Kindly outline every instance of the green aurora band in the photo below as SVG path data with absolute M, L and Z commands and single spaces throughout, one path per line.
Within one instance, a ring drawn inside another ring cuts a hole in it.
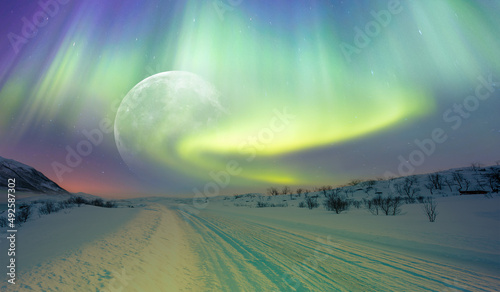
M 94 6 L 83 4 L 58 39 L 55 53 L 35 70 L 29 69 L 30 59 L 24 58 L 11 68 L 9 76 L 0 93 L 3 106 L 18 114 L 17 132 L 20 137 L 29 123 L 58 116 L 64 125 L 87 125 L 79 113 L 84 111 L 103 116 L 112 116 L 112 109 L 135 84 L 154 73 L 176 70 L 192 72 L 213 84 L 220 93 L 220 102 L 228 113 L 219 120 L 218 129 L 190 133 L 177 137 L 173 151 L 165 151 L 153 143 L 149 144 L 144 159 L 162 170 L 178 172 L 202 182 L 210 180 L 209 172 L 223 170 L 230 159 L 239 162 L 243 172 L 230 180 L 233 185 L 266 185 L 273 184 L 310 185 L 331 180 L 331 174 L 327 173 L 320 177 L 299 166 L 274 164 L 274 159 L 334 145 L 390 129 L 397 125 L 439 114 L 436 110 L 438 98 L 453 102 L 464 96 L 438 96 L 439 88 L 454 88 L 458 91 L 467 89 L 486 68 L 496 74 L 500 73 L 499 38 L 498 2 L 482 5 L 481 1 L 449 0 L 445 1 L 401 1 L 402 12 L 391 16 L 391 21 L 372 37 L 368 45 L 350 56 L 352 60 L 348 62 L 341 49 L 341 43 L 353 44 L 357 25 L 361 28 L 374 19 L 370 12 L 387 9 L 387 2 L 382 1 L 367 8 L 359 7 L 357 13 L 362 16 L 352 20 L 353 26 L 336 23 L 322 5 L 313 6 L 307 14 L 300 12 L 303 6 L 290 4 L 285 13 L 271 12 L 272 23 L 260 19 L 250 20 L 252 13 L 236 7 L 219 18 L 212 2 L 187 1 L 171 8 L 173 16 L 159 24 L 148 21 L 127 23 L 126 14 L 117 14 L 116 24 L 107 26 L 107 32 L 100 31 L 99 26 L 107 16 L 96 12 Z M 253 146 L 251 137 L 257 137 L 268 126 L 277 113 L 285 110 L 295 117 L 282 131 L 274 132 L 269 142 Z M 135 16 L 139 20 L 157 14 L 157 8 L 144 6 Z M 57 110 L 75 96 L 82 97 L 71 101 L 73 107 L 61 116 Z M 44 58 L 49 46 L 33 51 L 33 58 Z M 142 45 L 129 43 L 131 34 L 143 39 Z M 157 69 L 146 75 L 145 70 L 153 61 Z M 7 117 L 1 116 L 2 131 L 6 131 Z M 11 96 L 26 96 L 23 101 Z

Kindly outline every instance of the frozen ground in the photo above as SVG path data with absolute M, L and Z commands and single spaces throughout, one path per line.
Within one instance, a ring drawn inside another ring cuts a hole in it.
M 320 208 L 313 210 L 295 207 L 279 208 L 259 208 L 237 207 L 222 198 L 216 198 L 197 214 L 188 214 L 173 200 L 143 200 L 144 207 L 108 209 L 87 206 L 44 216 L 24 224 L 18 233 L 18 267 L 17 284 L 13 286 L 2 283 L 2 291 L 426 291 L 498 291 L 500 287 L 500 197 L 486 198 L 482 196 L 451 196 L 439 199 L 439 214 L 435 223 L 428 222 L 419 204 L 405 205 L 402 214 L 397 216 L 374 216 L 365 209 L 353 209 L 338 215 Z M 6 250 L 4 239 L 0 249 Z

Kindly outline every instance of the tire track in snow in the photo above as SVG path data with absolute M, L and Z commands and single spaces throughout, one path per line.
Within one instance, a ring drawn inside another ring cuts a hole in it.
M 209 246 L 213 244 L 225 247 L 216 251 L 235 259 L 239 258 L 247 264 L 252 264 L 258 272 L 254 277 L 264 277 L 276 286 L 275 291 L 318 291 L 342 291 L 363 290 L 406 291 L 411 290 L 426 291 L 491 291 L 499 288 L 500 278 L 492 275 L 488 275 L 427 258 L 423 258 L 351 242 L 344 239 L 337 239 L 333 242 L 322 243 L 303 232 L 278 228 L 245 220 L 234 215 L 230 216 L 204 211 L 197 215 L 183 215 L 191 216 L 193 229 L 203 234 L 203 238 L 211 237 L 214 241 L 201 243 Z M 236 269 L 241 269 L 243 264 L 234 260 L 232 274 L 236 274 Z M 224 287 L 235 287 L 234 280 L 231 285 L 226 286 L 221 278 L 218 285 Z M 247 282 L 246 290 L 252 291 L 251 282 Z M 246 286 L 241 283 L 240 288 Z M 252 261 L 247 259 L 258 259 Z

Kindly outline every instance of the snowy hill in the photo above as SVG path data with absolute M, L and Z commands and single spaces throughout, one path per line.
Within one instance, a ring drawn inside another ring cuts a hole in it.
M 11 178 L 16 178 L 16 191 L 21 192 L 29 192 L 41 194 L 69 194 L 69 193 L 47 177 L 42 173 L 31 167 L 17 161 L 0 157 L 0 188 L 6 188 L 8 179 Z
M 333 195 L 348 199 L 352 202 L 358 201 L 362 204 L 377 196 L 388 197 L 399 197 L 407 203 L 421 202 L 426 198 L 436 198 L 463 195 L 478 195 L 490 197 L 494 194 L 498 194 L 500 187 L 500 165 L 483 167 L 478 165 L 473 166 L 453 169 L 427 174 L 422 174 L 397 178 L 368 180 L 364 181 L 354 180 L 346 185 L 334 187 L 329 185 L 321 186 L 311 189 L 300 189 L 293 190 L 287 187 L 283 188 L 269 188 L 268 194 L 247 194 L 215 198 L 211 201 L 223 201 L 227 206 L 231 203 L 238 207 L 298 207 L 308 198 L 312 198 L 318 201 L 319 208 L 325 199 Z

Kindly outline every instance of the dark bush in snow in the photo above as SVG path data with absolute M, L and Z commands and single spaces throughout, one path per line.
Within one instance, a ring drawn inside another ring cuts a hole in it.
M 104 207 L 105 205 L 103 199 L 98 198 L 93 200 L 90 203 L 90 205 L 92 205 L 100 207 Z
M 3 228 L 8 226 L 8 221 L 6 217 L 0 217 L 0 227 Z
M 338 195 L 328 195 L 327 199 L 324 202 L 326 209 L 330 211 L 335 211 L 337 215 L 338 214 L 348 209 L 350 205 L 350 203 L 348 199 L 342 196 Z
M 57 212 L 61 209 L 52 201 L 45 201 L 39 208 L 39 213 L 45 215 L 46 215 Z
M 78 197 L 73 197 L 67 200 L 69 204 L 75 204 L 79 207 L 83 204 L 89 204 L 88 200 L 80 196 L 76 196 Z
M 24 203 L 19 206 L 19 208 L 16 214 L 16 222 L 24 223 L 27 222 L 27 221 L 32 214 L 32 205 L 29 205 L 25 203 Z
M 108 208 L 117 208 L 117 203 L 114 201 L 107 201 L 104 205 L 103 207 Z
M 307 207 L 307 208 L 312 209 L 317 208 L 319 205 L 317 201 L 317 197 L 313 196 L 307 196 L 304 202 Z

